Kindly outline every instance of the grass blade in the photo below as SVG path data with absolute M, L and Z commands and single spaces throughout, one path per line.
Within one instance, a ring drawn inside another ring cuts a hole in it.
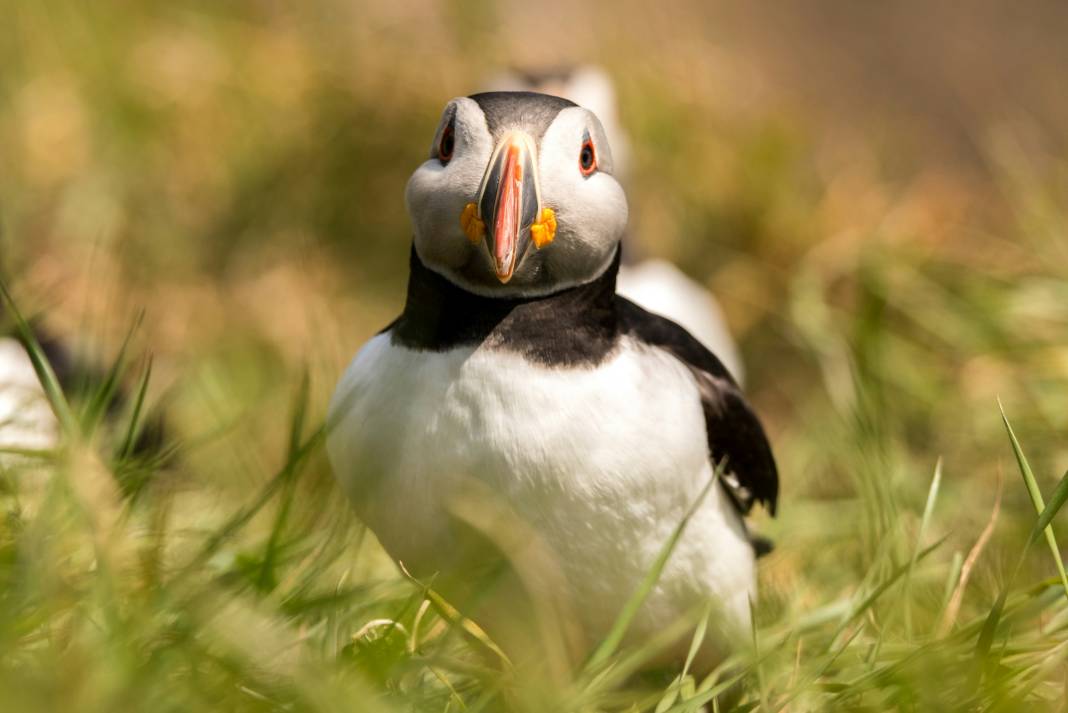
M 753 653 L 755 660 L 753 668 L 755 672 L 756 676 L 760 707 L 763 710 L 768 710 L 768 695 L 766 679 L 763 664 L 760 655 L 759 636 L 756 621 L 756 614 L 751 596 L 748 601 L 750 614 L 750 624 Z
M 920 528 L 906 575 L 903 588 L 904 592 L 903 600 L 904 606 L 906 635 L 911 639 L 913 630 L 912 617 L 912 611 L 910 598 L 912 574 L 916 564 L 916 560 L 930 524 L 932 518 L 934 506 L 940 489 L 943 463 L 940 457 L 937 462 L 922 516 Z
M 132 412 L 126 434 L 119 452 L 121 460 L 128 458 L 132 452 L 138 435 L 147 391 L 148 384 L 151 378 L 153 363 L 149 356 L 139 381 Z
M 296 477 L 299 473 L 299 469 L 293 469 L 288 472 L 289 477 L 283 485 L 283 496 L 265 548 L 257 584 L 261 591 L 270 591 L 276 584 L 275 570 L 282 536 L 285 529 L 295 492 Z M 302 377 L 295 401 L 290 430 L 289 449 L 287 459 L 292 460 L 299 451 L 310 399 L 310 378 L 306 370 Z
M 1003 491 L 1003 479 L 1000 466 L 998 470 L 997 487 L 994 504 L 987 522 L 976 541 L 973 545 L 959 570 L 959 576 L 951 596 L 940 617 L 939 636 L 945 636 L 950 632 L 957 618 L 963 599 L 964 593 L 971 576 L 972 571 L 993 535 L 1000 513 Z
M 1051 526 L 1053 520 L 1061 508 L 1068 499 L 1068 470 L 1062 477 L 1049 501 L 1042 511 L 1034 527 L 1031 537 L 1032 541 L 1037 540 L 1039 535 Z
M 961 575 L 963 569 L 964 559 L 962 552 L 956 551 L 953 556 L 950 566 L 946 576 L 941 603 L 938 609 L 938 614 L 937 621 L 942 622 L 945 618 Z
M 641 607 L 656 584 L 691 518 L 707 496 L 711 489 L 721 476 L 726 465 L 725 458 L 715 469 L 709 480 L 667 540 L 646 576 L 624 606 L 609 632 L 591 656 L 586 665 L 587 671 L 603 663 L 616 651 Z
M 461 634 L 468 643 L 489 653 L 501 663 L 505 670 L 514 670 L 510 659 L 489 636 L 486 632 L 473 621 L 462 614 L 437 592 L 411 575 L 401 562 L 397 562 L 398 566 L 403 576 L 415 586 L 421 590 L 423 596 L 432 606 L 440 617 Z
M 1009 589 L 1007 585 L 1002 590 L 990 611 L 984 623 L 977 641 L 976 652 L 977 658 L 981 660 L 985 660 L 989 654 L 998 627 L 1008 594 Z
M 114 401 L 123 373 L 126 368 L 127 356 L 132 337 L 143 321 L 144 312 L 140 311 L 127 332 L 118 353 L 114 359 L 103 381 L 95 390 L 90 399 L 82 419 L 83 432 L 89 435 L 93 432 Z
M 682 670 L 670 686 L 656 707 L 655 713 L 665 713 L 676 701 L 682 690 L 694 659 L 705 639 L 709 620 L 713 612 L 712 601 L 705 605 L 700 621 L 692 639 L 690 647 Z
M 1040 520 L 1045 513 L 1046 507 L 1035 477 L 1025 456 L 999 399 L 998 403 L 1002 418 L 1020 470 L 1032 501 Z M 1066 598 L 1068 598 L 1068 578 L 1055 536 L 1051 527 L 1047 524 L 1042 530 L 1044 533 L 1059 574 Z M 1062 498 L 1060 504 L 1064 504 L 1063 498 L 1068 497 L 1068 493 L 1061 493 L 1065 482 L 1060 483 L 1054 496 Z M 1061 505 L 1057 505 L 1049 516 L 1050 522 Z

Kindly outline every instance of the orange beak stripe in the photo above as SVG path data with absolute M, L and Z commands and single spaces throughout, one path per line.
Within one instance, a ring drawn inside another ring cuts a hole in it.
M 498 197 L 498 202 L 495 213 L 494 234 L 494 257 L 498 278 L 505 283 L 511 278 L 515 265 L 520 216 L 522 173 L 522 168 L 519 162 L 520 147 L 514 143 L 508 146 Z

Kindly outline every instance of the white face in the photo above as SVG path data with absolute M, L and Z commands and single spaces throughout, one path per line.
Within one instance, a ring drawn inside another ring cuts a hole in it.
M 431 158 L 415 170 L 406 187 L 406 205 L 414 226 L 416 251 L 424 264 L 470 292 L 492 296 L 530 296 L 546 294 L 595 279 L 610 265 L 627 221 L 627 202 L 621 187 L 614 177 L 611 152 L 600 122 L 590 111 L 574 106 L 547 109 L 544 97 L 526 94 L 505 94 L 493 116 L 493 133 L 479 102 L 467 97 L 452 100 L 445 109 L 432 146 Z

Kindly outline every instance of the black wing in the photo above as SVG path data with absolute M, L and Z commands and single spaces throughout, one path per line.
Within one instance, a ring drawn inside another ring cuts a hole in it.
M 690 368 L 698 382 L 705 419 L 709 450 L 714 462 L 727 458 L 727 474 L 722 481 L 741 512 L 747 514 L 755 502 L 761 502 L 774 516 L 778 494 L 778 475 L 773 455 L 762 425 L 746 401 L 739 387 L 719 359 L 684 329 L 668 319 L 651 313 L 623 297 L 617 297 L 621 330 L 634 336 L 646 343 L 666 350 Z

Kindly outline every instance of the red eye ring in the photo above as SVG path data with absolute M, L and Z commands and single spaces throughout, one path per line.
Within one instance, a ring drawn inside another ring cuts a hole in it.
M 438 157 L 443 165 L 448 163 L 452 158 L 455 146 L 455 137 L 453 124 L 451 122 L 443 130 L 438 149 Z
M 586 138 L 581 147 L 579 157 L 579 168 L 583 176 L 590 176 L 597 168 L 596 152 L 591 138 Z

